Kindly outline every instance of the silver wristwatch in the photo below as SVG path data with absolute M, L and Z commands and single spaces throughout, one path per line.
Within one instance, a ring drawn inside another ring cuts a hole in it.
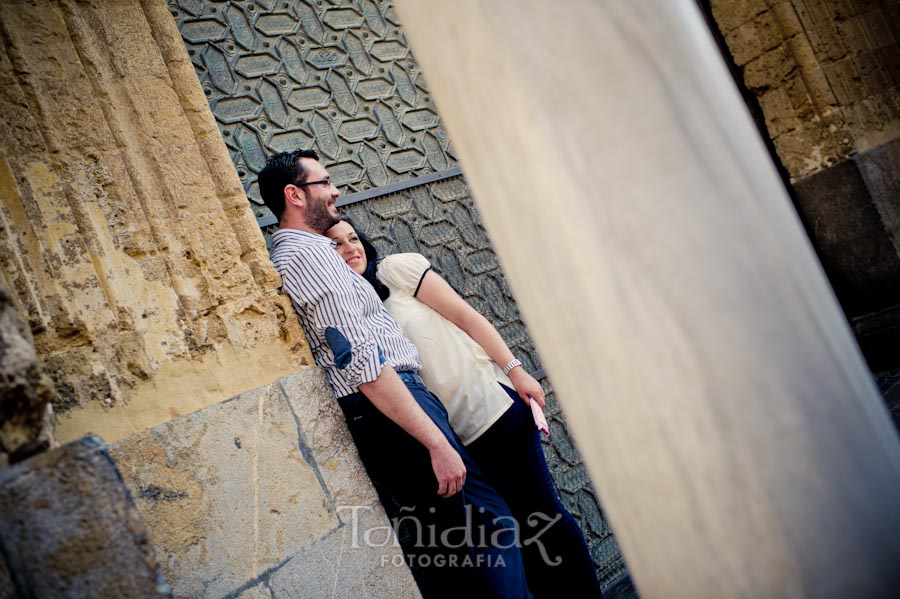
M 502 369 L 504 374 L 508 375 L 512 369 L 518 366 L 522 366 L 522 362 L 518 359 L 514 358 L 514 359 L 507 363 Z

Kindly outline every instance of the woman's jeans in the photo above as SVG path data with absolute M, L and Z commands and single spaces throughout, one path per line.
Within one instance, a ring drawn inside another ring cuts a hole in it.
M 520 526 L 522 549 L 529 588 L 535 599 L 560 597 L 560 589 L 565 588 L 565 597 L 582 598 L 600 597 L 601 593 L 594 566 L 581 531 L 573 517 L 560 502 L 548 470 L 537 430 L 530 409 L 513 390 L 501 385 L 515 401 L 498 421 L 466 448 L 484 473 L 507 502 Z
M 528 591 L 512 513 L 500 495 L 488 482 L 450 427 L 445 408 L 421 382 L 407 377 L 403 380 L 415 399 L 460 454 L 467 469 L 466 481 L 462 491 L 446 499 L 437 496 L 438 482 L 433 472 L 429 450 L 384 415 L 360 393 L 340 398 L 339 402 L 363 463 L 396 530 L 407 561 L 425 598 L 442 597 L 464 597 L 468 599 L 495 597 L 528 599 Z

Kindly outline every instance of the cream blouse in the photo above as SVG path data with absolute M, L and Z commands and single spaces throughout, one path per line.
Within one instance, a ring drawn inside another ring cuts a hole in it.
M 511 381 L 476 342 L 454 324 L 414 297 L 420 282 L 431 265 L 423 255 L 412 253 L 389 255 L 378 264 L 377 277 L 391 292 L 385 303 L 387 310 L 401 327 L 406 337 L 416 345 L 423 366 L 419 373 L 427 386 L 440 400 L 447 409 L 451 426 L 465 445 L 477 440 L 512 404 L 512 400 L 497 382 L 512 388 Z

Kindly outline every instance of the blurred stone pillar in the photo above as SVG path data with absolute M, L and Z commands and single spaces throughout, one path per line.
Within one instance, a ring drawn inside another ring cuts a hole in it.
M 689 0 L 648 2 L 575 0 L 557 4 L 531 0 L 403 1 L 397 6 L 486 223 L 642 597 L 886 596 L 900 587 L 900 512 L 900 443 L 789 200 L 694 2 Z
M 73 599 L 95 599 L 99 597 L 115 597 L 125 599 L 172 598 L 171 590 L 160 573 L 153 550 L 139 515 L 116 467 L 102 442 L 96 436 L 87 438 L 33 457 L 0 472 L 0 550 L 7 563 L 14 587 L 22 599 L 65 597 Z

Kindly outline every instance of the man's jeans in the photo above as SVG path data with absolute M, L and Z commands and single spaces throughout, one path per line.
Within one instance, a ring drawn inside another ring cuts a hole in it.
M 465 597 L 469 599 L 486 597 L 528 598 L 518 534 L 508 506 L 483 475 L 450 427 L 445 408 L 417 377 L 405 376 L 403 381 L 418 403 L 460 454 L 467 470 L 466 482 L 461 492 L 445 500 L 437 495 L 438 483 L 432 469 L 430 454 L 426 448 L 383 414 L 360 393 L 342 397 L 339 401 L 362 460 L 388 514 L 397 529 L 403 551 L 424 597 Z

